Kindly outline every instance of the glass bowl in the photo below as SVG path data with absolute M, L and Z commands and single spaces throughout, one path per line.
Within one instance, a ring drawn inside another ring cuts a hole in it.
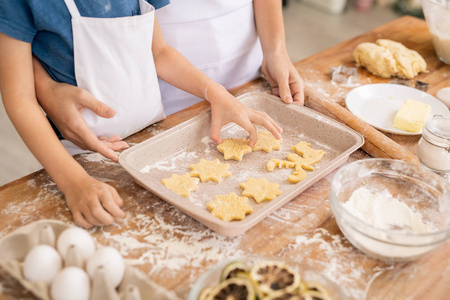
M 330 193 L 330 203 L 338 225 L 342 232 L 351 243 L 357 248 L 368 255 L 386 261 L 408 261 L 416 259 L 431 251 L 450 237 L 450 183 L 440 176 L 421 167 L 413 164 L 397 160 L 385 159 L 368 159 L 354 162 L 345 166 L 338 171 L 332 181 Z M 376 201 L 366 193 L 360 193 L 362 188 L 380 196 Z
M 290 267 L 299 272 L 302 281 L 313 282 L 318 282 L 326 289 L 333 300 L 346 300 L 348 299 L 342 288 L 325 276 L 312 268 L 296 262 L 273 257 L 257 256 L 250 256 L 246 257 L 239 257 L 227 260 L 218 264 L 201 275 L 198 278 L 192 287 L 188 296 L 187 300 L 198 300 L 200 295 L 204 288 L 217 286 L 220 282 L 220 276 L 224 267 L 233 262 L 239 261 L 246 262 L 250 267 L 259 262 L 268 261 L 285 262 Z

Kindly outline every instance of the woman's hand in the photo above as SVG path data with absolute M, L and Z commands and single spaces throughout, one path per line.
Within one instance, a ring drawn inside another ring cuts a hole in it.
M 288 56 L 287 52 L 279 51 L 279 52 L 270 54 L 263 58 L 262 69 L 264 75 L 271 85 L 273 94 L 278 96 L 286 103 L 294 102 L 303 105 L 304 103 L 304 83 Z
M 211 104 L 212 117 L 211 132 L 211 138 L 216 144 L 220 144 L 222 140 L 220 136 L 221 128 L 228 123 L 233 122 L 240 126 L 250 134 L 249 146 L 253 147 L 257 140 L 257 132 L 255 124 L 263 126 L 273 134 L 275 138 L 280 139 L 282 130 L 281 128 L 267 113 L 251 109 L 241 103 L 233 96 L 222 87 L 216 87 L 209 92 L 207 96 L 208 100 Z
M 115 111 L 107 105 L 97 99 L 87 91 L 78 87 L 63 83 L 58 83 L 52 80 L 38 61 L 34 58 L 36 93 L 37 97 L 42 108 L 59 130 L 64 138 L 72 142 L 81 149 L 95 151 L 114 161 L 118 161 L 118 155 L 114 152 L 128 148 L 128 144 L 115 135 L 109 138 L 103 137 L 97 137 L 89 128 L 81 113 L 83 109 L 89 109 L 101 117 L 108 118 L 114 117 Z
M 111 186 L 95 179 L 89 176 L 87 176 L 80 181 L 76 181 L 63 190 L 66 198 L 66 202 L 73 215 L 74 222 L 81 227 L 88 228 L 95 225 L 99 226 L 110 225 L 117 219 L 123 218 L 126 214 L 120 208 L 123 204 L 123 202 L 116 190 Z

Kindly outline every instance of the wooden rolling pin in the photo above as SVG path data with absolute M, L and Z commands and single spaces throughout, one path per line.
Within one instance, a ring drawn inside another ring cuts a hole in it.
M 321 111 L 322 109 L 326 110 L 325 114 L 341 121 L 364 136 L 365 142 L 361 148 L 373 157 L 380 158 L 384 158 L 399 159 L 419 165 L 420 163 L 418 158 L 413 154 L 364 121 L 358 118 L 345 108 L 338 104 L 328 99 L 322 94 L 314 89 L 305 82 L 305 93 L 306 105 L 311 108 Z

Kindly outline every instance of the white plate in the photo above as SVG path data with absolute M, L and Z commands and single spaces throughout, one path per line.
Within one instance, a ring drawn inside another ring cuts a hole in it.
M 422 133 L 422 131 L 415 133 L 402 130 L 393 126 L 394 118 L 404 101 L 408 98 L 425 103 L 431 106 L 430 118 L 434 115 L 441 115 L 445 117 L 450 117 L 449 109 L 441 102 L 436 98 L 427 93 L 417 89 L 401 85 L 393 84 L 369 84 L 354 89 L 346 96 L 346 106 L 353 114 L 369 123 L 376 128 L 386 132 L 404 135 L 417 135 Z

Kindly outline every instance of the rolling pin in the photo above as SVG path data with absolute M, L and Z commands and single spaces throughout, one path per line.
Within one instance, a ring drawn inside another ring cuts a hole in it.
M 318 110 L 318 105 L 326 111 L 325 114 L 339 120 L 364 136 L 365 142 L 361 148 L 373 157 L 380 158 L 387 158 L 403 160 L 409 162 L 419 165 L 420 163 L 418 158 L 413 154 L 364 121 L 360 119 L 339 104 L 329 100 L 322 94 L 314 89 L 305 82 L 305 104 L 311 108 Z

